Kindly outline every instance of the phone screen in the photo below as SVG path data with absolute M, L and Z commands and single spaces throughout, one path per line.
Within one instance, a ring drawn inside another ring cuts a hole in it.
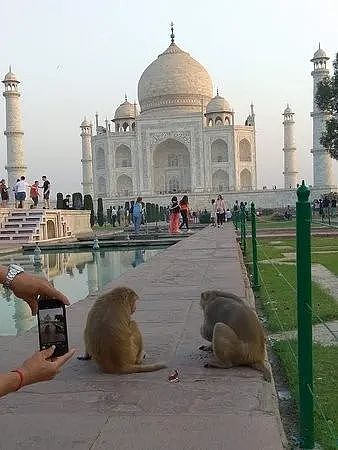
M 68 352 L 68 343 L 65 310 L 61 305 L 60 307 L 53 307 L 39 308 L 38 313 L 40 348 L 42 350 L 54 345 L 56 346 L 54 353 L 54 356 L 60 356 Z

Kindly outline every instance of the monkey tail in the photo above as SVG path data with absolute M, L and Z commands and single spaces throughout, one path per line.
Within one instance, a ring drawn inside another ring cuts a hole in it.
M 272 376 L 270 369 L 266 363 L 266 362 L 262 361 L 264 362 L 257 362 L 252 364 L 251 367 L 263 373 L 263 377 L 265 381 L 270 382 L 271 382 Z
M 156 363 L 156 364 L 149 365 L 151 364 L 145 365 L 139 364 L 126 367 L 126 368 L 121 369 L 120 373 L 127 374 L 135 373 L 148 372 L 156 371 L 164 368 L 167 367 L 164 363 Z

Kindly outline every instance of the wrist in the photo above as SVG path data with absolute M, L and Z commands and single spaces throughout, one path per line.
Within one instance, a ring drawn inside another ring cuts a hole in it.
M 17 391 L 22 388 L 25 384 L 25 375 L 23 369 L 19 368 L 11 371 L 11 375 L 12 373 L 15 378 L 16 384 L 13 386 L 15 386 L 13 390 Z

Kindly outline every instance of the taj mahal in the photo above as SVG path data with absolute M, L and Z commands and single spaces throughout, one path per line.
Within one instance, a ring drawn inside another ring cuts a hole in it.
M 231 202 L 245 195 L 245 199 L 263 207 L 283 206 L 296 200 L 296 187 L 299 182 L 295 132 L 295 114 L 288 104 L 283 111 L 284 144 L 282 148 L 284 155 L 284 189 L 257 189 L 256 131 L 254 106 L 248 102 L 248 116 L 243 124 L 236 123 L 234 107 L 213 86 L 211 77 L 205 68 L 187 52 L 183 50 L 176 44 L 172 25 L 169 45 L 143 72 L 138 83 L 138 104 L 129 102 L 127 96 L 116 109 L 112 119 L 100 124 L 98 112 L 95 116 L 95 126 L 85 118 L 80 125 L 82 144 L 82 178 L 83 194 L 91 194 L 95 200 L 101 196 L 106 207 L 123 203 L 140 195 L 148 201 L 167 204 L 168 198 L 174 194 L 188 193 L 192 202 L 205 206 L 220 192 Z M 319 141 L 328 115 L 319 109 L 314 100 L 318 83 L 330 73 L 327 64 L 329 58 L 320 46 L 312 57 L 313 97 L 313 143 L 311 151 L 313 158 L 313 183 L 311 194 L 314 199 L 333 189 L 337 189 L 332 170 L 333 160 Z M 4 77 L 6 107 L 7 169 L 9 186 L 13 186 L 18 176 L 25 175 L 26 167 L 23 143 L 23 131 L 21 123 L 19 80 L 11 70 Z

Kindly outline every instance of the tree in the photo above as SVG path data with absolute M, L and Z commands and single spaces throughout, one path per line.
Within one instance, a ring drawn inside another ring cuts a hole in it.
M 328 150 L 332 158 L 338 160 L 338 52 L 333 63 L 334 72 L 332 77 L 328 76 L 318 83 L 317 91 L 315 96 L 315 100 L 320 110 L 330 113 L 330 117 L 326 122 L 326 130 L 324 131 L 320 140 L 321 144 Z
M 85 210 L 89 210 L 91 211 L 90 218 L 90 223 L 91 227 L 93 227 L 95 222 L 94 207 L 92 198 L 90 194 L 85 194 L 84 197 L 84 208 Z
M 101 228 L 104 224 L 103 205 L 103 203 L 102 198 L 98 198 L 98 202 L 97 215 L 98 224 Z
M 82 208 L 82 194 L 78 192 L 72 194 L 72 199 L 73 209 L 77 210 L 81 210 Z

